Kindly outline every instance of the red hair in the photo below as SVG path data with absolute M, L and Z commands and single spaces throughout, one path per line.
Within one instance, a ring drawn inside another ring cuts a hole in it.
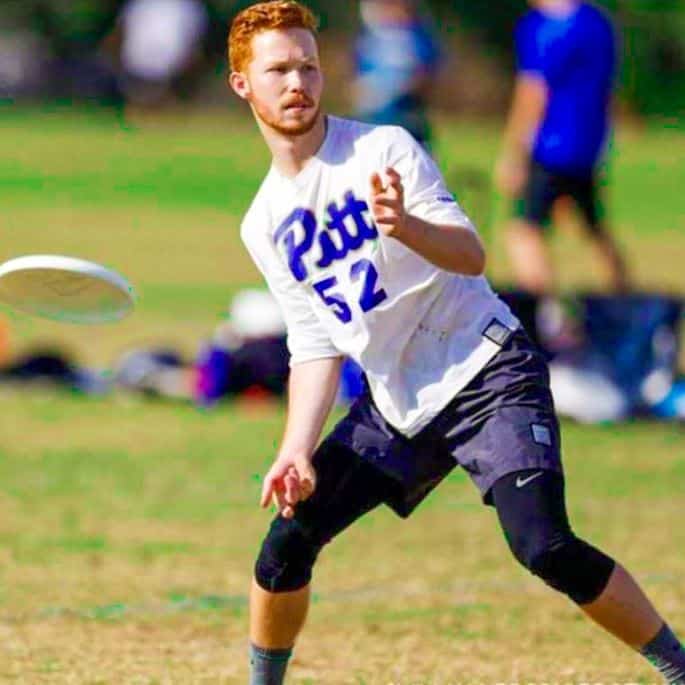
M 240 12 L 234 19 L 231 25 L 228 40 L 228 54 L 231 71 L 243 72 L 252 59 L 252 40 L 256 34 L 269 30 L 299 28 L 307 30 L 313 34 L 317 33 L 318 23 L 312 11 L 296 0 L 272 0 L 255 4 Z

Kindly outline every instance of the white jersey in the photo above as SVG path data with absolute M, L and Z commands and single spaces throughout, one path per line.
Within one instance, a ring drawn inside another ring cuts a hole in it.
M 468 277 L 444 271 L 392 238 L 376 230 L 369 208 L 370 176 L 393 166 L 402 177 L 406 211 L 428 222 L 466 227 L 475 230 L 445 185 L 436 164 L 402 127 L 373 126 L 329 116 L 325 139 L 319 151 L 295 178 L 284 177 L 272 166 L 242 224 L 241 237 L 282 308 L 287 327 L 291 366 L 315 359 L 346 355 L 358 362 L 366 374 L 374 401 L 385 419 L 405 435 L 412 436 L 431 421 L 501 348 L 482 334 L 493 318 L 512 330 L 520 325 L 505 304 L 494 294 L 484 277 Z

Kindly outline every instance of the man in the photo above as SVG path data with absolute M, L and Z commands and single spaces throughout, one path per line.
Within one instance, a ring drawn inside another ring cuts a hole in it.
M 426 111 L 428 98 L 433 84 L 440 59 L 439 48 L 428 26 L 421 19 L 414 0 L 362 0 L 360 7 L 362 29 L 356 45 L 355 58 L 357 77 L 355 85 L 355 106 L 359 118 L 370 123 L 400 125 L 409 131 L 420 144 L 429 145 L 431 141 L 431 128 Z
M 516 34 L 518 70 L 511 110 L 504 137 L 504 148 L 496 168 L 496 182 L 502 192 L 514 198 L 516 217 L 507 233 L 507 247 L 517 284 L 532 293 L 545 295 L 554 289 L 554 271 L 543 234 L 543 227 L 549 222 L 554 203 L 561 197 L 571 198 L 577 206 L 614 290 L 623 291 L 627 284 L 626 266 L 618 248 L 604 221 L 599 195 L 600 167 L 610 127 L 611 103 L 616 66 L 616 38 L 609 19 L 590 4 L 573 0 L 529 0 L 533 8 L 520 22 Z
M 458 462 L 469 472 L 487 504 L 495 506 L 512 551 L 526 567 L 575 601 L 590 618 L 658 664 L 671 683 L 685 684 L 685 650 L 623 567 L 573 534 L 566 516 L 558 431 L 543 360 L 504 304 L 493 294 L 482 274 L 485 255 L 475 230 L 450 194 L 430 157 L 402 128 L 370 126 L 321 113 L 322 78 L 312 13 L 298 2 L 277 0 L 250 6 L 235 18 L 229 35 L 230 85 L 251 107 L 274 161 L 242 225 L 242 238 L 283 309 L 292 356 L 287 421 L 279 453 L 264 481 L 261 504 L 266 507 L 273 497 L 279 509 L 259 553 L 250 600 L 251 685 L 282 684 L 288 658 L 307 614 L 312 567 L 322 546 L 365 513 L 384 502 L 405 517 Z M 353 357 L 365 371 L 369 388 L 317 449 L 320 434 L 334 400 L 343 353 Z

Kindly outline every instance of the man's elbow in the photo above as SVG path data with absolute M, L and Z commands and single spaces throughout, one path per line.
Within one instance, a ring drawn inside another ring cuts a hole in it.
M 475 255 L 465 271 L 465 275 L 469 276 L 476 277 L 483 275 L 485 270 L 486 263 L 486 259 L 485 255 L 482 251 L 481 254 L 476 257 Z
M 484 247 L 480 240 L 474 235 L 471 244 L 462 265 L 460 270 L 462 274 L 475 277 L 483 275 L 486 265 L 486 255 Z

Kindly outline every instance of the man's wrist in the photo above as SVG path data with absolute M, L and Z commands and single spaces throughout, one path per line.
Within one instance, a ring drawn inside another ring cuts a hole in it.
M 293 460 L 304 460 L 311 461 L 313 454 L 313 450 L 300 446 L 291 446 L 284 444 L 279 448 L 277 455 L 278 460 L 284 459 Z
M 500 163 L 501 163 L 513 166 L 522 166 L 526 164 L 530 156 L 530 152 L 525 145 L 511 145 L 503 149 L 499 157 Z
M 404 243 L 409 238 L 416 235 L 420 231 L 425 229 L 425 222 L 422 222 L 410 214 L 405 214 L 403 220 L 397 224 L 396 228 L 390 236 Z

